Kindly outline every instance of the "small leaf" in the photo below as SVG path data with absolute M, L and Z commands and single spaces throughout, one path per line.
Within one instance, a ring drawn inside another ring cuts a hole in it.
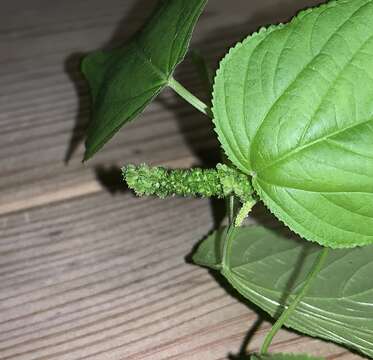
M 221 230 L 209 236 L 199 247 L 193 258 L 199 264 L 220 270 L 228 280 L 242 295 L 273 316 L 278 314 L 284 307 L 284 298 L 288 305 L 296 296 L 322 247 L 313 243 L 305 242 L 298 238 L 290 238 L 280 233 L 257 226 L 238 228 L 232 244 L 230 263 L 230 269 L 224 271 L 221 266 L 222 251 Z M 355 349 L 369 356 L 373 357 L 373 284 L 371 275 L 373 271 L 373 245 L 365 248 L 358 248 L 330 251 L 324 266 L 313 283 L 309 291 L 285 325 L 309 335 L 326 339 Z
M 89 126 L 86 147 L 85 160 L 89 159 L 96 152 L 126 123 L 136 117 L 167 84 L 177 64 L 181 62 L 187 50 L 193 29 L 205 5 L 208 0 L 163 0 L 145 26 L 126 46 L 110 51 L 98 51 L 87 56 L 82 62 L 82 70 L 90 85 L 93 105 L 92 120 Z
M 270 353 L 272 354 L 260 355 L 257 354 L 251 355 L 251 360 L 324 360 L 323 358 L 319 357 L 311 356 L 307 354 L 302 354 L 282 353 Z
M 305 238 L 333 248 L 344 248 L 373 243 L 373 0 L 340 0 L 329 2 L 317 8 L 303 11 L 288 24 L 268 27 L 254 34 L 232 49 L 222 61 L 215 80 L 213 102 L 214 121 L 220 142 L 232 162 L 244 172 L 253 176 L 253 185 L 259 196 L 273 213 L 293 230 Z

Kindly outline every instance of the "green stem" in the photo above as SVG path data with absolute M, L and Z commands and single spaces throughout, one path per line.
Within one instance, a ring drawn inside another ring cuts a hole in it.
M 307 293 L 313 281 L 321 269 L 326 258 L 328 254 L 328 248 L 324 247 L 317 258 L 311 270 L 308 274 L 306 278 L 305 282 L 302 288 L 299 293 L 294 300 L 289 306 L 281 315 L 266 336 L 260 351 L 261 355 L 267 354 L 270 345 L 273 339 L 276 334 L 286 322 L 290 317 L 298 305 Z
M 237 227 L 233 224 L 235 223 L 236 198 L 233 194 L 228 197 L 227 202 L 227 206 L 229 223 L 223 244 L 222 259 L 222 264 L 223 270 L 229 270 L 231 267 L 230 263 L 232 246 L 232 242 L 236 231 L 237 231 Z
M 204 103 L 196 97 L 172 77 L 169 78 L 168 84 L 173 90 L 198 110 L 209 117 L 212 118 L 212 113 L 210 108 Z
M 232 225 L 228 227 L 227 232 L 225 236 L 223 250 L 222 263 L 223 271 L 229 271 L 231 268 L 230 259 L 231 261 L 232 242 L 234 238 L 234 236 L 238 229 L 238 227 L 235 227 L 233 223 Z
M 234 195 L 230 195 L 228 198 L 227 202 L 228 214 L 229 226 L 231 226 L 234 224 L 235 210 L 235 197 Z

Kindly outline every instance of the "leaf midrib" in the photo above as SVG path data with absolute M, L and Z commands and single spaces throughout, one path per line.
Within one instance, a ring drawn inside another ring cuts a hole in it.
M 275 105 L 282 99 L 284 95 L 291 86 L 296 82 L 299 77 L 305 70 L 309 68 L 309 67 L 317 56 L 322 53 L 324 49 L 330 42 L 338 31 L 340 31 L 359 11 L 366 6 L 372 3 L 372 1 L 368 1 L 353 12 L 337 29 L 335 29 L 323 45 L 319 50 L 303 67 L 290 82 L 287 86 L 282 93 L 273 103 L 268 110 L 263 118 L 263 120 L 260 125 L 256 130 L 252 137 L 252 143 L 262 125 L 264 124 L 265 120 L 271 112 Z M 253 169 L 257 172 L 264 169 L 257 170 Z M 265 167 L 266 168 L 272 165 L 271 164 Z M 252 153 L 251 148 L 249 153 Z M 324 5 L 327 7 L 329 4 Z M 251 144 L 250 148 L 253 146 Z
M 350 130 L 358 126 L 371 122 L 373 123 L 373 115 L 372 118 L 355 123 L 350 126 L 345 127 L 334 132 L 328 134 L 324 136 L 294 149 L 273 161 L 267 164 L 263 167 L 259 169 L 254 169 L 259 178 L 260 172 L 270 168 L 286 160 L 291 157 L 296 155 L 301 152 L 315 145 L 328 139 L 341 134 L 346 131 Z
M 363 295 L 365 294 L 373 291 L 373 288 L 366 290 L 349 296 L 333 297 L 310 296 L 309 295 L 304 298 L 305 299 L 315 300 L 322 301 L 336 301 L 334 300 L 343 301 L 343 300 L 350 301 L 354 301 L 354 299 L 353 298 L 359 295 Z M 268 292 L 271 292 L 280 296 L 281 296 L 282 292 L 266 287 L 260 285 L 256 283 L 251 282 L 251 283 L 247 282 L 247 278 L 242 276 L 237 270 L 238 269 L 242 267 L 244 265 L 240 265 L 231 269 L 231 277 L 232 275 L 246 282 L 246 284 L 251 284 L 251 286 L 244 285 L 249 288 L 250 288 L 254 287 L 262 289 Z M 303 280 L 302 282 L 298 284 L 298 287 L 302 285 L 304 282 Z M 307 304 L 305 301 L 301 301 L 309 306 L 313 306 L 311 304 Z
M 136 39 L 134 48 L 135 50 L 137 55 L 142 59 L 146 61 L 146 62 L 159 77 L 167 83 L 170 74 L 167 75 L 165 72 L 154 64 L 152 62 L 147 55 L 144 50 L 140 45 L 138 41 Z

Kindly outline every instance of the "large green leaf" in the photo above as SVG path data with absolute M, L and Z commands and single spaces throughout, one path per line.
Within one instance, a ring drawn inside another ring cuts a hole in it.
M 220 268 L 222 273 L 241 294 L 273 316 L 278 315 L 280 310 L 290 303 L 304 283 L 305 278 L 321 250 L 320 246 L 294 237 L 290 238 L 280 233 L 257 226 L 236 229 L 230 260 L 230 267 L 221 266 L 222 256 L 222 240 L 221 231 L 213 233 L 202 243 L 193 257 L 194 261 L 204 266 L 210 266 L 215 269 Z M 373 266 L 373 246 L 362 248 L 331 250 L 323 268 L 313 283 L 309 291 L 285 325 L 312 336 L 319 337 L 354 348 L 373 357 L 373 284 L 372 280 Z
M 208 0 L 162 0 L 144 28 L 125 46 L 111 51 L 98 51 L 87 56 L 82 62 L 82 70 L 90 85 L 93 105 L 92 120 L 89 126 L 86 147 L 85 160 L 89 158 L 96 152 L 127 122 L 136 117 L 166 85 L 177 64 L 183 59 L 187 50 L 194 26 L 205 5 Z
M 369 244 L 373 242 L 373 0 L 339 0 L 302 12 L 288 24 L 262 29 L 234 47 L 222 61 L 215 80 L 213 105 L 214 121 L 221 144 L 232 162 L 244 172 L 253 175 L 253 185 L 261 198 L 271 211 L 294 231 L 307 239 L 335 248 Z

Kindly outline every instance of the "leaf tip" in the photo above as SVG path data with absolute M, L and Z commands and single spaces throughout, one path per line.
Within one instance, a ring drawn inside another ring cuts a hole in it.
M 87 143 L 86 141 L 85 150 L 83 157 L 82 163 L 84 163 L 91 159 L 93 156 L 97 151 L 97 149 L 92 149 L 89 145 L 88 147 Z

